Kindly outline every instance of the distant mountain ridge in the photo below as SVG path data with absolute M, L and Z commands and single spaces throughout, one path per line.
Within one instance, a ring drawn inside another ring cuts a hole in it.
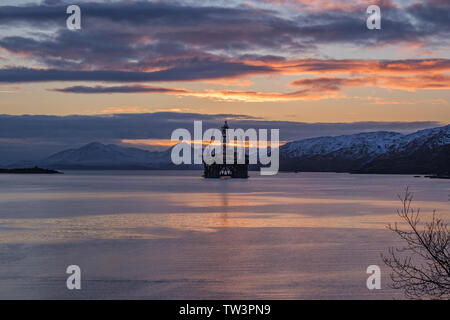
M 41 167 L 57 169 L 112 169 L 162 169 L 167 168 L 170 163 L 170 157 L 171 149 L 163 151 L 151 151 L 130 147 L 124 147 L 112 144 L 103 144 L 99 142 L 93 142 L 79 148 L 69 149 L 56 153 L 46 158 L 36 161 L 26 161 L 13 163 L 7 166 L 8 168 L 40 166 Z
M 77 168 L 81 167 L 90 168 L 98 168 L 102 167 L 115 168 L 129 167 L 138 168 L 143 168 L 165 164 L 170 160 L 170 154 L 169 150 L 163 151 L 164 152 L 141 150 L 143 149 L 128 147 L 123 147 L 112 144 L 105 145 L 99 142 L 92 142 L 80 148 L 62 151 L 40 161 L 40 165 L 44 164 L 47 166 L 58 168 Z
M 435 174 L 450 172 L 450 125 L 423 130 L 408 135 L 392 132 L 381 131 L 331 137 L 320 137 L 290 142 L 280 147 L 280 171 L 301 171 L 371 173 Z M 110 144 L 106 145 L 99 142 L 94 142 L 77 149 L 70 149 L 59 152 L 39 161 L 28 161 L 9 165 L 8 168 L 29 167 L 39 166 L 44 168 L 61 169 L 201 169 L 202 165 L 187 165 L 177 166 L 171 163 L 171 148 L 164 151 L 150 151 L 137 148 L 126 147 Z
M 333 137 L 324 137 L 301 140 L 288 143 L 280 147 L 281 169 L 288 171 L 325 171 L 371 173 L 416 173 L 420 174 L 435 173 L 448 173 L 450 169 L 450 125 L 447 126 L 423 130 L 407 135 L 391 132 L 372 132 Z

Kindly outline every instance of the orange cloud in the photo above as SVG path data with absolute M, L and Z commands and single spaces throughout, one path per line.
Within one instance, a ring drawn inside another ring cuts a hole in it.
M 347 97 L 341 93 L 343 88 L 354 87 L 373 87 L 411 91 L 422 90 L 441 90 L 450 89 L 450 76 L 446 74 L 421 74 L 417 75 L 391 76 L 393 75 L 373 75 L 361 77 L 337 78 L 339 77 L 324 77 L 301 79 L 291 82 L 290 87 L 298 87 L 302 89 L 291 92 L 266 92 L 250 91 L 228 90 L 192 90 L 172 88 L 168 89 L 164 88 L 159 88 L 155 91 L 154 87 L 145 85 L 106 87 L 101 86 L 93 87 L 87 87 L 77 86 L 57 90 L 63 92 L 98 94 L 129 93 L 162 93 L 179 96 L 188 96 L 211 99 L 219 101 L 242 102 L 276 102 L 280 101 L 315 100 L 337 98 L 342 98 Z M 111 107 L 101 111 L 104 113 L 135 113 L 149 111 L 138 107 Z
M 292 92 L 283 93 L 277 92 L 268 92 L 246 91 L 219 91 L 213 90 L 183 93 L 183 95 L 193 96 L 201 98 L 207 98 L 219 101 L 240 102 L 274 102 L 285 101 L 308 100 L 315 100 L 341 97 L 336 90 L 319 91 L 314 89 L 308 89 Z
M 220 101 L 263 102 L 268 102 L 346 98 L 346 96 L 341 92 L 343 88 L 359 87 L 373 87 L 411 91 L 422 90 L 445 90 L 450 89 L 450 59 L 395 60 L 330 60 L 314 59 L 292 60 L 267 59 L 257 61 L 251 60 L 244 63 L 267 67 L 279 74 L 323 75 L 316 78 L 299 79 L 290 83 L 291 87 L 301 88 L 292 92 L 265 92 L 250 90 L 191 90 L 183 88 L 168 88 L 145 85 L 97 86 L 92 87 L 80 86 L 51 90 L 53 91 L 84 94 L 153 93 L 204 98 Z M 121 107 L 116 109 L 105 109 L 104 113 L 142 112 L 138 107 L 129 107 L 125 109 Z M 223 80 L 223 84 L 236 84 L 231 79 Z
M 245 61 L 245 63 L 260 66 L 264 66 L 272 68 L 281 74 L 406 74 L 439 73 L 450 71 L 450 59 L 432 59 L 410 60 L 349 60 L 331 60 L 309 59 L 291 60 L 282 61 L 278 60 L 268 61 Z
M 291 83 L 291 86 L 315 88 L 315 90 L 338 90 L 343 87 L 367 87 L 372 86 L 382 88 L 412 91 L 423 89 L 424 90 L 435 90 L 450 89 L 450 76 L 445 74 L 427 75 L 408 76 L 373 76 L 354 78 L 323 78 L 303 79 L 297 80 Z

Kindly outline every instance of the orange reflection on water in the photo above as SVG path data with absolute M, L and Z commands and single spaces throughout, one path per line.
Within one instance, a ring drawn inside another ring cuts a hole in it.
M 242 212 L 236 213 L 221 212 L 219 213 L 195 213 L 123 214 L 62 218 L 26 219 L 0 219 L 0 225 L 10 230 L 0 232 L 0 243 L 24 243 L 82 241 L 96 239 L 149 239 L 174 237 L 173 233 L 154 232 L 155 230 L 168 229 L 183 231 L 213 232 L 221 228 L 283 228 L 287 227 L 312 228 L 357 228 L 380 229 L 385 228 L 387 222 L 395 221 L 395 215 L 386 215 L 334 217 L 314 217 L 289 213 L 273 213 L 267 214 Z

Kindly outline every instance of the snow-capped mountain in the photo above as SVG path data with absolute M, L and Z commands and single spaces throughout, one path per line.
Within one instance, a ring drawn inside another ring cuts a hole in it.
M 394 146 L 396 152 L 404 151 L 409 149 L 412 150 L 416 150 L 424 146 L 430 149 L 432 149 L 444 146 L 450 144 L 450 125 L 447 126 L 429 129 L 419 131 L 415 133 L 403 136 L 399 143 Z
M 170 163 L 170 149 L 162 152 L 156 151 L 149 151 L 136 148 L 118 146 L 113 144 L 106 145 L 98 142 L 94 142 L 77 149 L 69 149 L 55 154 L 38 162 L 39 166 L 64 169 L 77 168 L 143 168 L 158 167 Z
M 442 127 L 423 130 L 407 135 L 391 132 L 375 132 L 333 137 L 324 137 L 308 139 L 285 144 L 280 149 L 282 170 L 315 171 L 360 172 L 383 173 L 429 173 L 448 172 L 450 168 L 450 125 Z
M 358 134 L 333 137 L 324 137 L 314 138 L 288 143 L 281 147 L 280 150 L 286 157 L 297 157 L 319 155 L 327 155 L 335 153 L 338 153 L 345 157 L 356 159 L 362 158 L 368 156 L 375 156 L 386 152 L 393 145 L 403 137 L 402 134 L 391 132 L 372 132 L 370 133 L 362 133 Z

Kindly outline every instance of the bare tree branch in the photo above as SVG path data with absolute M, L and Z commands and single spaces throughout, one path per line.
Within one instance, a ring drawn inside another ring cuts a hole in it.
M 383 260 L 392 270 L 391 276 L 392 282 L 392 287 L 396 289 L 402 289 L 408 298 L 431 299 L 450 299 L 450 230 L 447 223 L 437 216 L 435 211 L 434 211 L 430 222 L 426 222 L 423 226 L 423 230 L 419 229 L 420 221 L 419 217 L 420 211 L 411 207 L 413 196 L 407 187 L 405 193 L 399 196 L 402 206 L 397 212 L 398 216 L 407 224 L 407 229 L 404 230 L 399 227 L 397 223 L 393 225 L 389 224 L 388 229 L 396 233 L 400 238 L 406 242 L 406 246 L 401 248 L 389 248 L 387 256 L 383 256 Z

